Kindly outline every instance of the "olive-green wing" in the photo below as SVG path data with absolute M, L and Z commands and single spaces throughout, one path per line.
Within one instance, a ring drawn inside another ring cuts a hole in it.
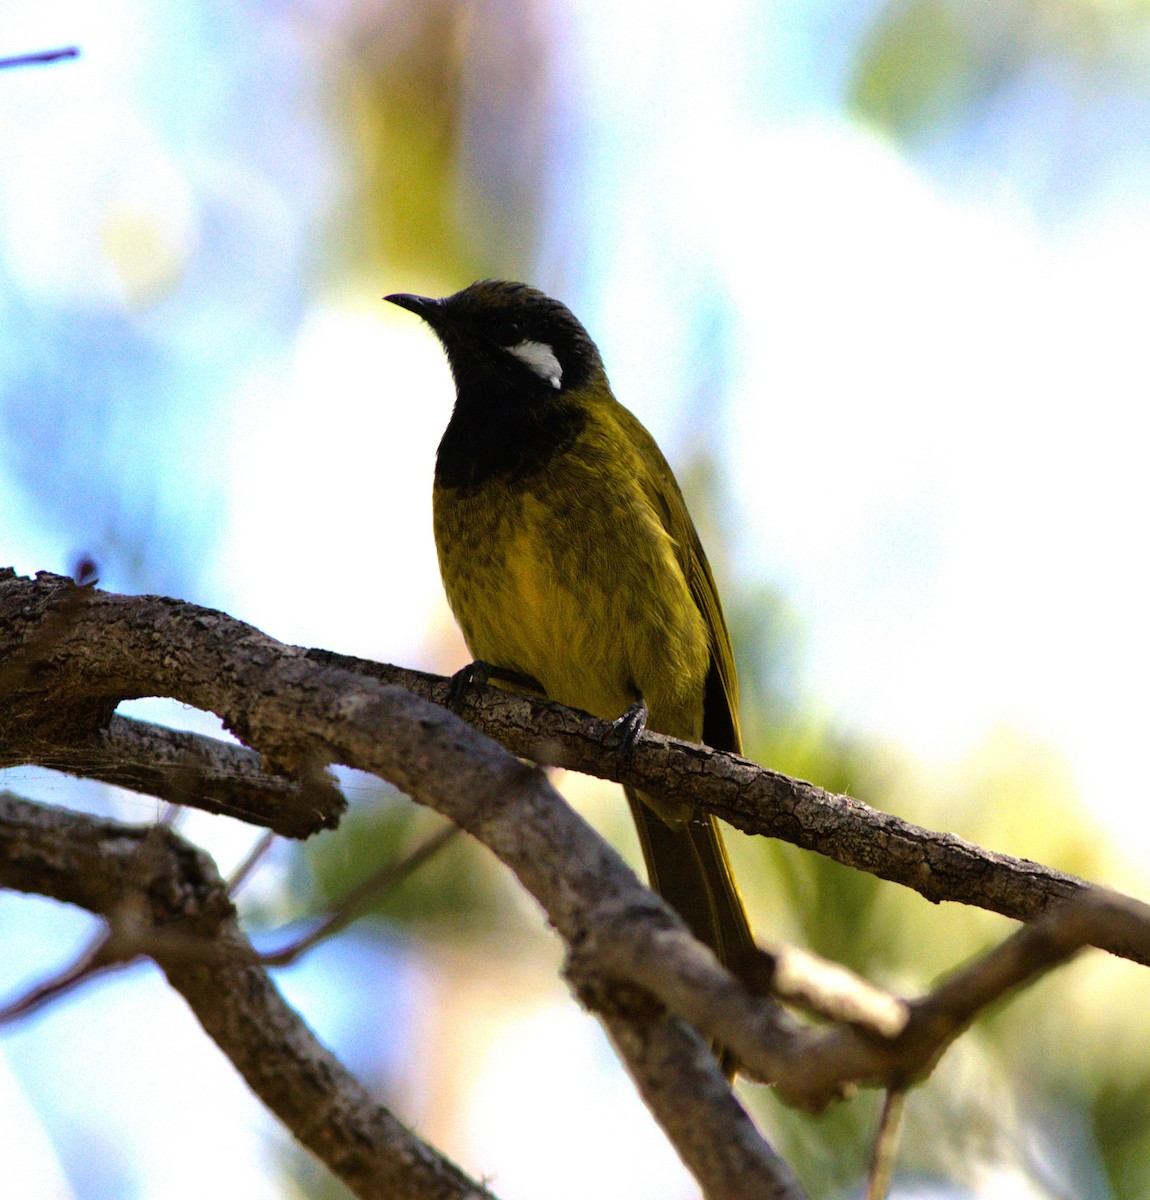
M 627 790 L 652 886 L 678 910 L 696 935 L 713 949 L 725 965 L 739 975 L 754 971 L 756 960 L 755 942 L 717 821 L 710 814 L 699 814 L 680 830 L 667 826 L 637 792 Z M 709 564 L 675 478 L 653 439 L 636 419 L 620 405 L 619 418 L 638 455 L 636 467 L 646 493 L 672 539 L 691 594 L 705 620 L 711 639 L 711 661 L 705 686 L 703 740 L 714 748 L 741 751 L 735 666 L 727 627 Z M 728 1074 L 734 1074 L 735 1061 L 719 1047 L 721 1061 Z
M 691 595 L 704 619 L 711 638 L 711 660 L 704 703 L 704 742 L 717 749 L 741 752 L 742 747 L 739 721 L 737 676 L 729 634 L 711 569 L 677 481 L 655 441 L 633 414 L 619 405 L 619 419 L 639 453 L 643 468 L 640 477 L 648 496 L 674 543 L 679 563 L 687 580 Z

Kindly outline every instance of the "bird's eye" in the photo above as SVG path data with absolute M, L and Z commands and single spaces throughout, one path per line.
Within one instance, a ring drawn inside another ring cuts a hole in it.
M 499 334 L 499 341 L 505 345 L 512 345 L 524 339 L 524 327 L 522 321 L 515 318 L 506 318 L 500 323 Z

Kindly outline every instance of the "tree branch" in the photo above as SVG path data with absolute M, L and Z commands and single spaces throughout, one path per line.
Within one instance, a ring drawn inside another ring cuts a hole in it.
M 1094 887 L 1088 881 L 1032 861 L 986 849 L 954 834 L 930 830 L 874 808 L 861 801 L 770 770 L 741 757 L 645 731 L 629 756 L 618 757 L 608 736 L 611 724 L 550 702 L 492 687 L 470 689 L 459 712 L 472 724 L 522 756 L 549 765 L 575 770 L 656 793 L 669 788 L 748 834 L 774 837 L 909 889 L 936 903 L 947 901 L 975 906 L 1024 922 Z M 307 650 L 309 659 L 397 685 L 439 704 L 446 701 L 447 681 L 437 676 L 321 650 Z M 1099 930 L 1099 949 L 1150 966 L 1150 943 L 1110 930 Z
M 162 694 L 212 711 L 270 762 L 312 770 L 320 762 L 337 762 L 373 772 L 444 815 L 488 845 L 541 904 L 569 946 L 577 946 L 622 907 L 651 912 L 692 938 L 673 911 L 641 885 L 620 857 L 557 794 L 539 768 L 526 765 L 453 714 L 402 690 L 315 661 L 222 614 L 161 598 L 116 596 L 93 591 L 75 608 L 67 629 L 51 639 L 38 638 L 42 625 L 55 623 L 71 582 L 41 575 L 34 583 L 0 577 L 0 628 L 12 629 L 18 654 L 31 643 L 42 642 L 0 709 L 0 733 L 18 741 L 48 713 L 55 729 L 87 737 L 121 697 Z M 694 1098 L 692 1121 L 684 1121 L 684 1094 L 663 1082 L 688 1068 L 668 1061 L 682 1039 L 654 1058 L 636 1053 L 626 1056 L 656 1117 L 698 1177 L 707 1197 L 735 1197 L 772 1180 L 773 1194 L 797 1199 L 801 1194 L 771 1148 L 744 1115 L 739 1155 L 714 1153 L 714 1129 L 728 1129 L 734 1099 L 713 1059 L 695 1067 L 711 1074 L 711 1090 Z M 165 970 L 182 991 L 188 984 L 183 969 L 213 975 L 202 965 Z M 630 1024 L 621 1010 L 610 1018 L 617 1042 Z M 274 1065 L 274 1037 L 260 1039 L 260 1055 Z M 706 1095 L 721 1095 L 721 1111 L 704 1114 Z M 630 922 L 629 936 L 648 937 L 646 924 Z M 218 1027 L 207 1010 L 200 1017 L 214 1037 Z M 15 592 L 21 602 L 6 605 Z
M 88 740 L 104 727 L 118 698 L 162 694 L 217 712 L 229 727 L 281 770 L 312 772 L 333 761 L 373 772 L 440 812 L 491 848 L 539 902 L 568 946 L 567 975 L 583 1001 L 600 1013 L 647 1102 L 710 1198 L 758 1194 L 798 1197 L 797 1185 L 739 1107 L 706 1047 L 711 1040 L 729 1047 L 751 1076 L 774 1082 L 787 1100 L 816 1110 L 857 1083 L 899 1088 L 927 1073 L 946 1045 L 989 1003 L 1091 943 L 1150 962 L 1150 920 L 1144 907 L 1053 871 L 919 828 L 728 755 L 650 735 L 616 771 L 614 751 L 603 752 L 603 723 L 511 693 L 484 692 L 467 710 L 513 729 L 507 740 L 517 752 L 615 777 L 652 791 L 671 784 L 707 808 L 756 831 L 786 831 L 792 839 L 941 899 L 940 892 L 1015 915 L 1048 914 L 920 1000 L 903 1002 L 815 962 L 778 953 L 762 957 L 762 987 L 851 1023 L 825 1031 L 801 1027 L 726 971 L 665 903 L 642 886 L 614 851 L 562 801 L 539 769 L 523 763 L 450 712 L 377 677 L 388 668 L 345 670 L 346 659 L 286 646 L 224 615 L 166 599 L 87 592 L 76 602 L 70 582 L 42 576 L 33 583 L 0 574 L 0 661 L 15 662 L 0 709 L 0 742 L 44 744 L 46 722 L 53 736 Z
M 780 1094 L 790 1103 L 816 1111 L 840 1095 L 845 1079 L 898 1090 L 921 1079 L 931 1070 L 943 1051 L 983 1010 L 1076 955 L 1084 947 L 1113 939 L 1144 943 L 1150 935 L 1150 906 L 1098 888 L 1022 927 L 995 948 L 955 971 L 927 995 L 909 1003 L 910 1017 L 902 1033 L 886 1041 L 851 1028 L 837 1028 L 811 1038 L 780 1085 Z
M 211 737 L 112 714 L 106 726 L 69 740 L 23 741 L 17 739 L 0 746 L 0 767 L 35 765 L 94 780 L 270 829 L 283 836 L 300 840 L 338 824 L 347 803 L 334 781 L 322 771 L 313 771 L 299 778 L 265 772 L 257 752 Z
M 150 955 L 256 1094 L 283 1123 L 363 1200 L 494 1200 L 489 1192 L 416 1136 L 380 1105 L 315 1037 L 282 998 L 239 929 L 226 887 L 208 858 L 168 829 L 130 826 L 35 804 L 0 792 L 0 886 L 51 896 L 105 917 L 120 937 L 119 956 Z M 125 929 L 124 908 L 135 912 Z
M 470 690 L 461 715 L 521 756 L 655 791 L 669 786 L 746 833 L 776 837 L 913 890 L 934 902 L 951 901 L 977 906 L 1017 920 L 1030 920 L 1091 886 L 1081 878 L 1033 862 L 982 848 L 953 834 L 929 830 L 844 795 L 835 794 L 732 755 L 646 732 L 630 755 L 619 758 L 605 735 L 608 723 L 546 701 L 491 687 Z M 317 776 L 304 786 L 258 770 L 256 755 L 212 740 L 103 714 L 89 707 L 81 721 L 45 739 L 35 725 L 27 733 L 6 725 L 0 708 L 0 764 L 37 763 L 250 820 L 295 838 L 336 823 L 344 805 L 337 792 L 317 786 Z M 438 704 L 446 700 L 448 683 L 441 677 L 319 650 L 271 645 L 286 653 L 402 688 Z M 32 584 L 9 571 L 0 578 L 0 663 L 29 638 L 18 638 L 17 612 L 29 590 L 47 585 L 63 591 L 71 583 L 49 575 Z M 133 598 L 166 623 L 178 611 L 188 619 L 231 620 L 191 605 L 144 597 Z M 1150 966 L 1150 948 L 1114 941 L 1099 948 Z M 178 769 L 186 763 L 193 772 L 194 788 Z
M 8 57 L 0 58 L 0 70 L 29 65 L 46 64 L 65 59 L 76 58 L 79 54 L 79 48 L 71 46 L 48 51 L 34 52 Z

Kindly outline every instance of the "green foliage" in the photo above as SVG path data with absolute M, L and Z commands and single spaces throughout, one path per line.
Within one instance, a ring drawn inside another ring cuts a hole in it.
M 1131 90 L 1144 91 L 1148 66 L 1146 30 L 1150 9 L 1144 2 L 1099 3 L 1094 0 L 1052 0 L 1038 5 L 1028 0 L 888 0 L 861 41 L 847 86 L 847 103 L 854 112 L 900 141 L 914 143 L 974 120 L 994 94 L 1008 89 L 1029 69 L 1047 72 L 1056 63 L 1063 86 L 1086 92 L 1124 76 Z
M 404 37 L 381 40 L 345 63 L 334 86 L 337 125 L 346 143 L 350 190 L 348 201 L 333 225 L 337 268 L 357 274 L 469 279 L 479 271 L 466 230 L 460 227 L 457 205 L 458 159 L 462 119 L 460 27 L 465 15 L 457 5 L 432 3 L 406 8 Z
M 434 931 L 461 937 L 514 924 L 516 911 L 512 902 L 512 881 L 474 841 L 460 833 L 405 881 L 376 900 L 367 910 L 368 916 L 394 926 L 398 925 L 421 930 L 420 937 Z M 396 798 L 350 813 L 338 830 L 309 842 L 308 862 L 312 877 L 313 905 L 316 912 L 328 912 L 356 887 L 389 864 L 398 862 L 441 826 L 424 811 L 402 799 Z
M 370 30 L 351 55 L 336 59 L 329 88 L 334 126 L 344 143 L 346 196 L 331 225 L 334 273 L 349 280 L 403 279 L 408 290 L 420 279 L 447 292 L 483 277 L 528 277 L 538 230 L 538 198 L 542 188 L 543 112 L 521 102 L 522 95 L 541 90 L 546 63 L 538 42 L 531 6 L 508 7 L 498 21 L 476 20 L 469 6 L 449 0 L 420 0 L 392 5 L 378 19 L 386 28 Z M 472 143 L 479 105 L 485 121 L 501 120 L 500 139 L 480 158 Z
M 1150 1153 L 1150 1125 L 1146 1119 L 1150 1109 L 1150 1082 L 1142 1069 L 1125 1076 L 1106 1076 L 1098 1087 L 1090 1107 L 1092 1129 L 1100 1151 L 1110 1187 L 1116 1200 L 1134 1200 L 1147 1194 Z
M 865 1176 L 880 1115 L 882 1097 L 878 1092 L 867 1092 L 850 1103 L 837 1105 L 818 1116 L 784 1108 L 767 1089 L 743 1087 L 742 1095 L 783 1157 L 794 1166 L 809 1197 L 844 1197 L 857 1195 L 859 1182 Z
M 876 23 L 858 57 L 850 95 L 851 106 L 863 116 L 896 136 L 906 138 L 933 127 L 973 98 L 979 63 L 976 46 L 946 0 L 902 0 L 887 7 Z

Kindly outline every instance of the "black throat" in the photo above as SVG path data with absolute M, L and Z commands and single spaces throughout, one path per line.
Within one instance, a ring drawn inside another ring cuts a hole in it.
M 541 382 L 540 389 L 506 386 L 488 378 L 486 385 L 461 388 L 449 423 L 438 447 L 434 482 L 439 487 L 473 493 L 495 479 L 512 484 L 535 475 L 574 442 L 587 419 L 583 408 Z

